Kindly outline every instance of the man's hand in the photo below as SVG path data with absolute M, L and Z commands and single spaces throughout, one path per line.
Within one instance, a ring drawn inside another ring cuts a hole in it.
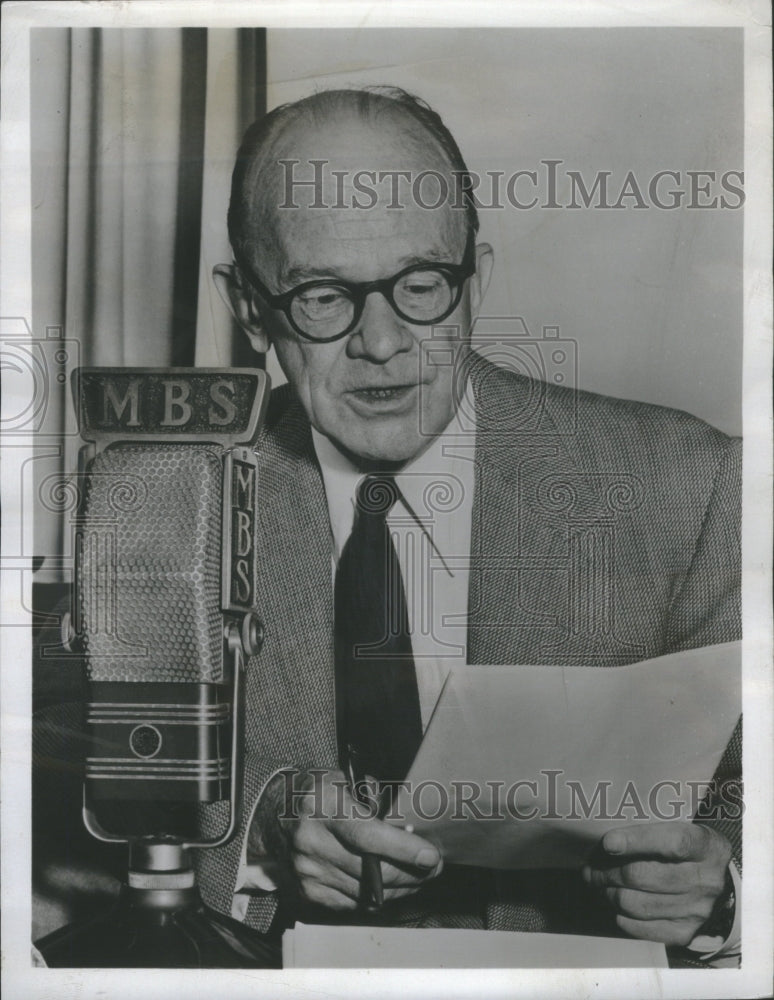
M 385 902 L 414 893 L 428 880 L 438 875 L 443 867 L 439 850 L 426 840 L 374 818 L 366 818 L 364 807 L 354 802 L 347 789 L 344 775 L 338 770 L 316 778 L 317 785 L 296 800 L 295 817 L 281 819 L 280 823 L 301 894 L 307 901 L 338 910 L 354 910 L 360 894 L 361 855 L 369 852 L 382 858 L 382 873 Z
M 725 837 L 710 828 L 682 821 L 629 825 L 607 833 L 601 843 L 601 858 L 582 870 L 584 880 L 600 889 L 615 909 L 617 926 L 633 937 L 661 942 L 667 945 L 688 945 L 710 915 L 714 905 L 724 888 L 727 867 L 733 853 Z

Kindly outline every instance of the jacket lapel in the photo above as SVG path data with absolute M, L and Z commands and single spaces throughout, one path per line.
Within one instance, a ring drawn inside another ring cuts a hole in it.
M 471 359 L 470 376 L 476 407 L 475 491 L 473 501 L 469 595 L 468 662 L 472 664 L 508 664 L 545 662 L 544 647 L 561 635 L 566 603 L 566 526 L 553 518 L 541 517 L 532 502 L 548 469 L 574 469 L 575 462 L 548 407 L 545 384 L 502 370 L 477 355 Z
M 301 406 L 293 398 L 278 421 L 265 434 L 258 450 L 258 538 L 257 607 L 265 628 L 264 648 L 251 664 L 257 699 L 262 702 L 263 741 L 273 731 L 275 744 L 286 749 L 290 740 L 296 764 L 324 766 L 336 764 L 333 650 L 333 605 L 330 527 L 325 493 L 314 452 L 309 425 Z

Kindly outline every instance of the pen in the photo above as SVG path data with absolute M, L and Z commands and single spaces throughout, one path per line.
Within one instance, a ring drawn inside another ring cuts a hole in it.
M 362 856 L 362 866 L 360 900 L 361 907 L 367 912 L 375 912 L 383 905 L 383 889 L 381 865 L 378 855 L 365 852 Z M 358 756 L 354 746 L 347 744 L 346 775 L 349 791 L 355 801 L 373 807 L 375 804 L 367 789 L 365 778 L 357 763 Z

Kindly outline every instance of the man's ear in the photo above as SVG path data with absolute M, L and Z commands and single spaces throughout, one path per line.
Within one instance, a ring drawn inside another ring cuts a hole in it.
M 476 244 L 476 271 L 470 279 L 471 310 L 474 320 L 478 314 L 490 281 L 494 260 L 493 248 L 487 243 Z
M 246 285 L 236 265 L 218 264 L 213 268 L 213 280 L 220 296 L 238 323 L 246 333 L 254 350 L 260 353 L 267 353 L 271 344 L 253 296 L 252 290 Z

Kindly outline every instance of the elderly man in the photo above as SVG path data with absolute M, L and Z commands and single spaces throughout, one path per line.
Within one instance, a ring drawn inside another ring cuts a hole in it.
M 731 928 L 740 832 L 731 823 L 640 823 L 604 837 L 595 861 L 581 872 L 496 873 L 447 865 L 434 845 L 403 828 L 333 807 L 342 768 L 352 753 L 388 796 L 405 775 L 453 658 L 470 663 L 549 663 L 609 666 L 739 637 L 739 444 L 685 413 L 555 388 L 494 366 L 469 349 L 469 337 L 488 285 L 493 249 L 476 241 L 478 222 L 460 150 L 439 117 L 423 103 L 397 90 L 327 91 L 275 110 L 249 129 L 237 158 L 228 219 L 236 264 L 216 267 L 215 282 L 258 353 L 274 348 L 289 384 L 275 391 L 259 449 L 257 606 L 266 627 L 264 649 L 249 662 L 244 829 L 230 846 L 201 856 L 201 883 L 206 902 L 264 930 L 272 920 L 356 920 L 364 853 L 381 857 L 385 905 L 373 919 L 410 925 L 617 933 L 693 948 L 697 959 L 713 960 Z M 628 500 L 620 507 L 607 584 L 595 585 L 604 557 L 591 532 L 567 569 L 567 517 L 546 492 L 546 483 L 578 483 L 591 520 L 607 486 L 622 485 Z M 442 484 L 454 500 L 432 506 L 427 487 Z M 577 593 L 586 594 L 591 623 L 579 619 Z M 733 767 L 737 742 L 723 764 Z

